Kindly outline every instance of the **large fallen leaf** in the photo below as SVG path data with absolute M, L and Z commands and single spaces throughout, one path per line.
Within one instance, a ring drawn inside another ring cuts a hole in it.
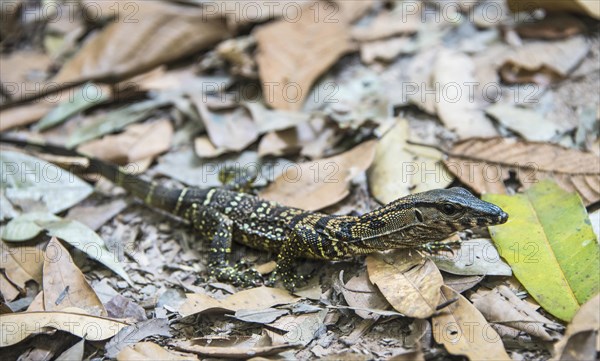
M 60 243 L 54 236 L 47 246 L 45 252 L 43 274 L 44 311 L 59 311 L 71 307 L 76 307 L 86 311 L 89 315 L 107 316 L 107 313 L 102 303 L 90 285 L 81 271 L 75 264 L 70 254 Z
M 281 332 L 272 331 L 267 329 L 267 334 L 274 344 L 299 344 L 306 346 L 322 333 L 326 332 L 324 323 L 323 323 L 328 312 L 327 310 L 322 310 L 316 313 L 297 315 L 290 315 L 282 317 L 269 325 L 271 329 L 279 330 Z
M 511 104 L 496 104 L 486 109 L 486 113 L 496 119 L 502 124 L 520 135 L 527 140 L 534 141 L 550 141 L 559 137 L 573 128 L 563 122 L 554 122 L 543 115 L 538 111 L 525 108 L 517 107 Z
M 132 3 L 138 11 L 123 19 L 112 22 L 87 42 L 71 60 L 64 66 L 52 81 L 59 82 L 71 82 L 90 79 L 108 81 L 114 81 L 145 72 L 157 66 L 194 53 L 207 48 L 229 36 L 225 23 L 223 19 L 207 16 L 203 9 L 163 2 L 136 2 Z
M 131 285 L 133 285 L 131 280 L 123 268 L 116 255 L 110 252 L 106 247 L 104 242 L 97 233 L 81 223 L 71 220 L 60 220 L 60 221 L 44 223 L 42 228 L 46 229 L 49 235 L 57 237 L 63 240 L 87 254 L 91 258 L 103 264 L 125 280 Z
M 504 138 L 491 138 L 489 139 L 470 139 L 457 143 L 448 154 L 448 159 L 445 161 L 447 168 L 477 193 L 507 193 L 503 181 L 509 177 L 511 171 L 515 172 L 522 185 L 527 188 L 546 178 L 552 178 L 563 188 L 569 191 L 577 190 L 587 205 L 600 200 L 600 158 L 594 154 L 545 143 L 527 142 Z
M 44 252 L 42 247 L 46 243 L 42 242 L 35 246 L 12 245 L 0 240 L 0 266 L 8 280 L 21 289 L 25 290 L 27 281 L 34 280 L 40 285 L 42 281 L 42 273 L 44 258 Z
M 97 316 L 93 316 L 74 312 L 44 312 L 26 312 L 0 315 L 0 328 L 2 331 L 2 337 L 0 337 L 0 347 L 4 347 L 12 345 L 22 340 L 26 337 L 32 334 L 45 332 L 47 328 L 55 329 L 65 331 L 90 341 L 96 341 L 105 340 L 114 336 L 128 324 L 121 321 Z
M 432 319 L 433 336 L 436 342 L 443 344 L 448 352 L 454 355 L 462 355 L 473 361 L 480 360 L 511 360 L 504 348 L 501 338 L 496 332 L 487 322 L 481 313 L 464 297 L 446 286 L 442 286 L 441 290 L 442 294 L 441 298 L 442 302 L 455 301 L 443 309 L 436 315 Z
M 286 167 L 283 173 L 260 194 L 261 198 L 276 201 L 287 206 L 310 210 L 317 210 L 336 203 L 349 194 L 349 182 L 356 176 L 367 169 L 373 161 L 376 143 L 372 141 L 367 141 L 342 154 L 332 157 L 313 162 L 307 162 Z
M 316 79 L 345 53 L 353 48 L 349 40 L 348 18 L 331 13 L 331 5 L 319 2 L 310 8 L 303 8 L 300 12 L 299 19 L 285 19 L 262 26 L 254 32 L 258 45 L 258 53 L 256 57 L 265 100 L 272 108 L 286 110 L 299 110 L 310 91 L 310 88 Z M 316 57 L 320 61 L 313 61 Z
M 529 43 L 515 49 L 506 58 L 500 70 L 503 80 L 509 83 L 529 83 L 533 82 L 542 85 L 546 85 L 552 82 L 566 78 L 580 63 L 590 50 L 590 46 L 586 39 L 582 36 L 578 36 L 564 41 L 548 42 L 537 42 Z
M 133 124 L 127 127 L 124 132 L 117 135 L 112 135 L 106 136 L 101 139 L 88 142 L 78 147 L 78 151 L 88 155 L 92 155 L 98 158 L 122 165 L 148 158 L 152 158 L 168 150 L 171 144 L 173 133 L 173 128 L 171 123 L 167 118 L 159 121 L 141 124 Z
M 198 313 L 209 312 L 235 312 L 245 309 L 251 309 L 255 310 L 268 308 L 276 305 L 294 303 L 300 299 L 279 288 L 258 287 L 239 292 L 221 300 L 216 299 L 204 294 L 188 294 L 186 302 L 179 308 L 178 312 L 184 317 Z
M 349 280 L 342 288 L 342 293 L 347 304 L 351 307 L 355 309 L 355 313 L 360 317 L 364 319 L 374 319 L 378 318 L 378 315 L 368 311 L 369 309 L 384 310 L 388 308 L 389 304 L 379 291 L 369 280 L 367 274 L 363 272 Z
M 498 205 L 510 215 L 510 221 L 505 225 L 489 227 L 491 234 L 500 254 L 510 265 L 516 277 L 523 285 L 534 299 L 547 311 L 558 318 L 566 321 L 570 321 L 581 305 L 598 293 L 600 285 L 600 264 L 599 247 L 585 208 L 577 194 L 566 192 L 551 181 L 542 181 L 523 193 L 512 196 L 488 194 L 483 199 Z
M 50 213 L 57 213 L 67 209 L 90 195 L 93 191 L 92 187 L 72 174 L 55 165 L 28 155 L 11 151 L 1 151 L 0 156 L 0 167 L 2 174 L 0 181 L 0 187 L 3 191 L 5 197 L 14 205 L 20 206 L 25 210 L 33 204 L 42 204 Z
M 11 242 L 19 242 L 29 240 L 38 235 L 44 228 L 39 224 L 45 222 L 59 221 L 61 218 L 51 213 L 45 212 L 31 212 L 16 217 L 9 221 L 3 229 L 2 232 L 2 239 Z
M 439 188 L 444 188 L 450 184 L 454 178 L 446 169 L 442 162 L 442 153 L 434 149 L 408 144 L 409 135 L 410 131 L 408 121 L 403 119 L 398 119 L 395 126 L 385 134 L 377 145 L 375 158 L 368 172 L 370 190 L 375 198 L 382 204 L 386 204 L 401 197 L 411 194 Z
M 574 360 L 580 361 L 591 360 L 595 358 L 600 350 L 600 294 L 598 294 L 583 305 L 573 318 L 571 322 L 567 327 L 564 338 L 555 344 L 555 352 L 556 356 L 553 360 L 561 361 Z
M 139 342 L 131 346 L 128 346 L 121 350 L 115 358 L 119 361 L 152 361 L 156 360 L 169 361 L 183 361 L 198 360 L 197 356 L 189 354 L 183 354 L 170 351 L 152 342 Z
M 541 8 L 552 12 L 564 13 L 565 12 L 573 12 L 590 16 L 600 20 L 600 4 L 595 0 L 572 0 L 568 1 L 560 0 L 530 0 L 526 1 L 520 0 L 508 0 L 508 5 L 513 13 L 529 11 Z
M 440 288 L 443 284 L 443 279 L 441 273 L 430 259 L 422 257 L 419 253 L 406 250 L 396 250 L 388 253 L 378 253 L 368 256 L 366 260 L 369 278 L 379 289 L 390 304 L 399 312 L 409 317 L 420 318 L 426 318 L 435 313 L 441 297 Z
M 507 286 L 501 285 L 486 293 L 482 293 L 481 289 L 476 293 L 471 296 L 473 304 L 485 317 L 488 322 L 492 322 L 517 329 L 539 338 L 545 341 L 554 341 L 561 337 L 557 332 L 562 326 L 545 317 L 540 314 L 528 303 L 517 297 Z
M 454 249 L 451 251 L 444 251 L 438 252 L 431 256 L 437 267 L 441 270 L 452 274 L 461 275 L 479 275 L 502 276 L 512 276 L 511 267 L 501 260 L 500 256 L 490 240 L 481 238 L 482 239 L 473 239 L 461 242 L 460 249 Z
M 494 136 L 498 134 L 491 121 L 487 118 L 474 99 L 473 88 L 468 85 L 476 84 L 475 75 L 475 65 L 473 60 L 467 55 L 453 50 L 443 49 L 437 55 L 434 67 L 434 75 L 436 87 L 436 105 L 437 113 L 446 127 L 455 132 L 459 138 L 466 138 L 479 136 L 484 137 Z

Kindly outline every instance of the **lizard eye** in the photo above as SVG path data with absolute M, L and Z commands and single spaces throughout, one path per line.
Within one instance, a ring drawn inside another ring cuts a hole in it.
M 442 206 L 442 212 L 447 215 L 451 215 L 455 214 L 458 210 L 458 208 L 452 204 L 447 203 Z

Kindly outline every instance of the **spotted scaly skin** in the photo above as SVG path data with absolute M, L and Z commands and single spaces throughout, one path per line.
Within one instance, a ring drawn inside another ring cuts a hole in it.
M 286 288 L 293 290 L 303 278 L 294 271 L 294 261 L 299 258 L 338 260 L 379 251 L 402 248 L 414 248 L 433 242 L 445 239 L 455 232 L 478 226 L 490 226 L 507 222 L 508 215 L 496 205 L 480 200 L 463 188 L 438 189 L 404 197 L 361 216 L 344 216 L 328 215 L 285 206 L 239 191 L 248 185 L 246 181 L 231 184 L 224 188 L 199 189 L 194 187 L 179 189 L 170 189 L 120 171 L 117 167 L 90 157 L 90 170 L 99 173 L 129 191 L 149 205 L 165 210 L 190 222 L 200 238 L 210 241 L 209 269 L 218 280 L 246 286 L 258 284 L 263 280 L 255 270 L 239 270 L 230 264 L 229 259 L 233 241 L 253 248 L 278 254 L 276 273 L 282 280 Z M 69 155 L 79 154 L 60 147 L 44 145 L 42 149 L 56 154 Z M 23 146 L 32 144 L 10 139 L 2 141 Z

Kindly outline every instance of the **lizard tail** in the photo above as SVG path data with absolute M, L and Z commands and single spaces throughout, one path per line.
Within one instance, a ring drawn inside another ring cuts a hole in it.
M 182 189 L 173 189 L 164 187 L 154 182 L 147 181 L 138 176 L 134 175 L 122 170 L 117 166 L 103 161 L 99 159 L 82 154 L 74 150 L 60 146 L 46 143 L 36 143 L 8 137 L 0 134 L 0 142 L 13 145 L 22 148 L 45 152 L 56 155 L 86 158 L 89 162 L 88 171 L 99 174 L 142 200 L 147 204 L 167 211 L 171 211 L 175 208 Z

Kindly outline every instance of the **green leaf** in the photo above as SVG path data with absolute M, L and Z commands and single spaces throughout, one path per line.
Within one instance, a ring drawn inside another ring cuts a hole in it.
M 103 240 L 93 230 L 81 223 L 73 220 L 60 220 L 51 222 L 43 223 L 38 222 L 38 224 L 48 231 L 49 235 L 58 237 L 87 254 L 91 258 L 105 265 L 125 280 L 131 285 L 133 284 L 117 258 L 117 256 L 110 252 L 106 247 Z
M 67 142 L 67 148 L 71 148 L 85 142 L 119 130 L 130 124 L 135 123 L 149 117 L 153 110 L 162 106 L 172 103 L 171 100 L 164 98 L 157 98 L 134 104 L 108 113 L 98 117 L 95 121 L 81 128 L 76 129 L 72 134 Z
M 7 223 L 2 232 L 2 239 L 6 241 L 15 242 L 26 241 L 38 235 L 43 229 L 39 224 L 40 223 L 58 221 L 62 219 L 50 213 L 44 212 L 33 212 L 18 216 Z
M 579 196 L 565 191 L 550 180 L 538 183 L 524 193 L 511 196 L 489 194 L 484 196 L 484 200 L 497 204 L 509 214 L 509 220 L 507 224 L 490 227 L 492 238 L 496 244 L 500 254 L 511 266 L 516 277 L 543 308 L 561 320 L 569 321 L 583 304 L 598 292 L 600 283 L 599 256 L 599 247 L 585 208 Z
M 61 103 L 38 122 L 34 128 L 36 130 L 41 131 L 57 125 L 65 121 L 65 120 L 78 113 L 86 110 L 97 104 L 104 102 L 108 99 L 108 92 L 103 89 L 99 86 L 91 83 L 87 83 L 80 88 L 76 89 L 73 97 L 70 101 Z
M 21 153 L 3 150 L 0 154 L 0 188 L 8 201 L 22 208 L 40 203 L 51 213 L 57 213 L 69 208 L 94 192 L 92 186 L 70 173 L 55 165 L 31 156 Z

